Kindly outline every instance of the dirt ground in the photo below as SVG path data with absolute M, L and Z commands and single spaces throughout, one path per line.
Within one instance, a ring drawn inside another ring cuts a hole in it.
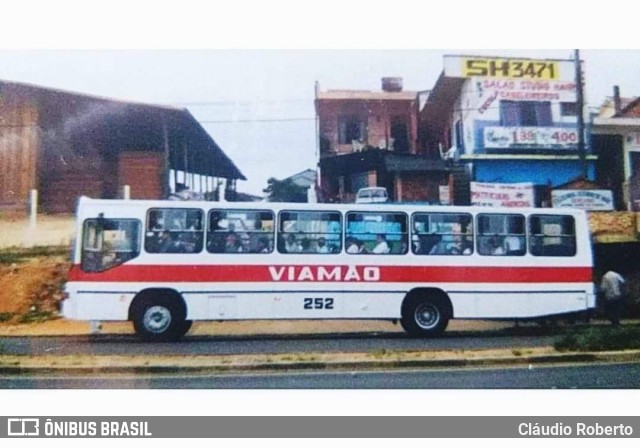
M 65 279 L 69 266 L 67 259 L 61 256 L 44 256 L 37 257 L 14 263 L 6 264 L 0 264 L 0 315 L 4 316 L 3 320 L 12 320 L 21 319 L 28 314 L 32 317 L 46 313 L 51 313 L 57 311 L 59 302 L 63 296 L 61 286 Z
M 310 321 L 290 320 L 292 321 L 252 321 L 230 322 L 195 322 L 188 335 L 196 336 L 243 335 L 324 334 L 328 333 L 389 332 L 403 332 L 401 326 L 385 321 L 349 321 L 345 320 L 335 321 L 326 320 Z M 22 324 L 0 323 L 0 336 L 52 336 L 85 335 L 90 333 L 90 324 L 86 322 L 58 319 L 40 323 Z M 473 331 L 494 330 L 513 327 L 513 323 L 507 322 L 472 321 L 458 321 L 454 320 L 449 323 L 448 331 Z M 102 322 L 101 334 L 133 334 L 133 328 L 131 322 Z

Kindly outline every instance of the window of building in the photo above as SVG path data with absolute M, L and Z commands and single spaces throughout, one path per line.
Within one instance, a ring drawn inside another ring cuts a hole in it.
M 342 247 L 342 220 L 340 212 L 290 211 L 282 211 L 279 216 L 278 251 L 285 254 L 293 253 L 322 254 L 336 254 L 340 252 Z
M 552 126 L 551 102 L 519 101 L 510 101 L 502 100 L 500 103 L 500 122 L 501 126 L 510 127 L 533 127 Z
M 410 146 L 408 120 L 406 116 L 394 116 L 391 118 L 390 133 L 390 138 L 392 139 L 393 143 L 392 147 L 394 151 L 403 152 L 409 152 Z
M 560 108 L 561 116 L 577 116 L 578 114 L 578 110 L 577 103 L 575 102 L 561 102 L 560 104 Z
M 113 219 L 97 218 L 85 220 L 83 227 L 82 254 L 81 268 L 86 272 L 101 272 L 124 263 L 138 256 L 140 252 L 140 236 L 141 222 L 133 219 Z
M 267 210 L 210 210 L 209 215 L 207 237 L 207 251 L 215 254 L 228 253 L 237 253 L 263 254 L 272 252 L 274 239 L 274 212 Z
M 355 141 L 363 142 L 366 140 L 365 135 L 365 125 L 364 121 L 360 116 L 354 115 L 349 115 L 345 116 L 338 116 L 339 144 L 351 144 Z
M 347 226 L 345 244 L 347 254 L 404 254 L 408 252 L 407 217 L 404 213 L 350 212 L 347 215 Z
M 149 253 L 200 253 L 203 246 L 203 211 L 199 209 L 175 208 L 169 208 L 163 209 L 158 208 L 149 210 L 147 217 L 147 223 L 145 237 L 145 250 Z
M 543 215 L 532 215 L 529 219 L 529 236 L 530 252 L 536 256 L 575 256 L 576 250 L 575 222 L 573 216 Z
M 472 215 L 468 214 L 438 213 L 415 213 L 412 218 L 412 252 L 421 255 L 469 255 L 473 253 L 473 232 Z
M 525 216 L 514 214 L 479 214 L 477 220 L 477 230 L 478 251 L 481 255 L 502 256 L 524 256 L 526 251 Z
M 462 120 L 457 120 L 454 127 L 455 137 L 455 145 L 459 152 L 462 152 L 464 149 L 464 133 L 463 124 Z

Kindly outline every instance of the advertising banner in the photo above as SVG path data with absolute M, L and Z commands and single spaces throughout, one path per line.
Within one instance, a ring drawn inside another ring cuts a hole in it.
M 489 183 L 471 182 L 471 199 L 472 205 L 492 207 L 534 207 L 535 203 L 534 197 L 534 188 L 533 183 L 517 183 L 511 184 Z

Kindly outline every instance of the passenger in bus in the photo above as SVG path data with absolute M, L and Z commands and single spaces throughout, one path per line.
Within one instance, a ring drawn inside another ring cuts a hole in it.
M 164 230 L 164 223 L 163 219 L 159 213 L 158 211 L 153 211 L 149 213 L 149 224 L 148 226 L 149 230 L 154 231 L 160 231 Z
M 319 237 L 316 243 L 316 253 L 319 253 L 324 254 L 329 253 L 329 248 L 326 243 L 326 239 L 323 237 Z
M 244 233 L 240 235 L 240 239 L 241 243 L 239 249 L 238 247 L 238 252 L 246 253 L 250 253 L 254 251 L 252 250 L 251 245 L 251 240 L 249 235 L 245 233 Z
M 304 238 L 300 243 L 301 252 L 304 253 L 315 253 L 315 251 L 311 249 L 311 240 L 308 238 Z
M 449 254 L 449 248 L 451 244 L 451 243 L 447 241 L 443 241 L 441 235 L 437 235 L 440 240 L 438 243 L 433 246 L 429 252 L 429 255 L 445 255 Z
M 504 238 L 504 244 L 507 255 L 524 255 L 525 252 L 523 238 L 515 235 L 511 235 Z
M 298 253 L 302 252 L 302 247 L 298 242 L 295 235 L 293 234 L 289 234 L 286 239 L 285 244 L 285 252 L 290 253 Z
M 225 239 L 225 245 L 224 252 L 227 253 L 236 253 L 241 251 L 240 248 L 240 244 L 238 240 L 238 236 L 236 233 L 232 232 L 233 233 L 228 233 Z
M 256 250 L 257 253 L 269 253 L 270 251 L 270 247 L 268 238 L 264 237 L 260 237 L 258 240 Z
M 390 248 L 387 242 L 386 237 L 384 234 L 380 234 L 376 235 L 376 246 L 372 249 L 370 251 L 366 251 L 369 253 L 376 254 L 387 254 L 390 252 Z
M 460 236 L 454 236 L 454 242 L 447 247 L 446 255 L 468 255 L 472 253 L 472 250 L 469 244 Z
M 504 248 L 503 242 L 503 238 L 497 236 L 493 236 L 490 241 L 491 255 L 506 255 L 506 252 Z
M 346 241 L 346 252 L 350 254 L 357 254 L 362 252 L 362 246 L 360 242 L 356 239 L 352 237 L 347 237 L 345 243 Z
M 442 240 L 442 236 L 434 233 L 428 234 L 423 234 L 419 236 L 419 247 L 416 252 L 420 254 L 429 254 L 433 255 L 432 251 L 438 249 L 435 249 Z
M 174 252 L 176 248 L 176 245 L 173 239 L 171 234 L 168 232 L 163 232 L 160 237 L 159 247 L 158 251 L 161 253 L 167 253 Z

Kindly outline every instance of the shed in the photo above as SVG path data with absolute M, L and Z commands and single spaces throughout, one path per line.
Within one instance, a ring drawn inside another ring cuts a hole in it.
M 246 178 L 187 109 L 123 101 L 14 82 L 0 81 L 0 208 L 22 208 L 26 205 L 30 189 L 39 189 L 41 209 L 46 212 L 73 212 L 78 197 L 83 195 L 95 198 L 119 198 L 125 185 L 130 185 L 132 199 L 157 199 L 167 197 L 178 182 L 203 191 L 209 191 L 218 185 L 217 179 L 227 179 L 229 185 Z

